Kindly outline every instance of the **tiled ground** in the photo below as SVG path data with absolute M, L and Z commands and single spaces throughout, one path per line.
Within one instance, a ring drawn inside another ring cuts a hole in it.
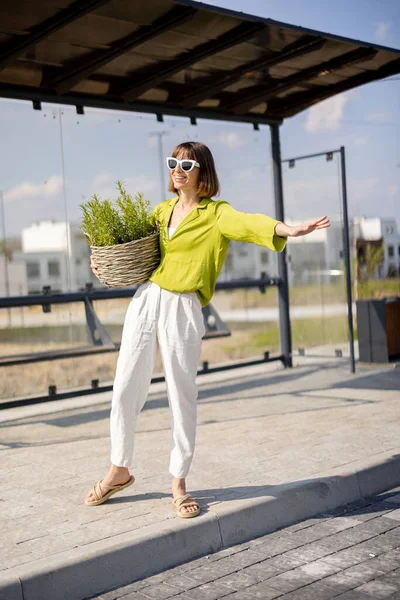
M 277 598 L 284 600 L 327 600 L 333 598 L 344 600 L 367 600 L 385 598 L 400 599 L 400 487 L 383 494 L 360 501 L 250 541 L 189 562 L 153 576 L 96 596 L 94 600 L 166 600 L 170 598 L 184 600 L 271 600 Z

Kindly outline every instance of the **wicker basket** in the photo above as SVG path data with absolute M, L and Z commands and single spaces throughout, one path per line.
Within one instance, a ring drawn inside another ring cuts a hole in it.
M 111 287 L 127 286 L 146 281 L 154 270 L 159 264 L 160 260 L 159 237 L 159 231 L 147 237 L 121 244 L 100 247 L 98 246 L 90 246 L 93 258 L 99 273 L 99 280 L 104 284 Z

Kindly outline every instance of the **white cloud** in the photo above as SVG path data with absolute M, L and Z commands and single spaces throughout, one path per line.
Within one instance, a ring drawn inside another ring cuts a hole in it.
M 3 195 L 6 201 L 23 200 L 29 198 L 43 196 L 55 196 L 61 192 L 63 183 L 61 176 L 53 175 L 44 182 L 38 183 L 34 183 L 29 181 L 23 182 L 14 186 Z
M 234 149 L 238 148 L 244 144 L 245 140 L 236 132 L 223 131 L 217 136 L 217 140 L 223 145 L 230 149 Z
M 306 130 L 310 132 L 329 130 L 335 130 L 339 128 L 343 115 L 345 105 L 348 99 L 344 94 L 340 94 L 327 100 L 323 101 L 309 109 L 305 125 Z
M 377 111 L 379 112 L 369 113 L 367 116 L 367 120 L 371 122 L 387 123 L 392 121 L 392 113 L 388 111 Z
M 392 22 L 388 21 L 381 21 L 376 23 L 375 36 L 376 41 L 382 43 L 386 41 L 388 36 L 388 33 L 392 25 Z
M 396 184 L 390 184 L 388 187 L 388 194 L 390 197 L 394 197 L 398 195 L 400 191 L 400 189 L 398 185 Z

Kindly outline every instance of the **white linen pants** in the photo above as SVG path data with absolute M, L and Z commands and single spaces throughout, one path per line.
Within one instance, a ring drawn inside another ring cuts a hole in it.
M 194 453 L 197 415 L 197 398 L 198 394 L 195 381 L 205 327 L 200 302 L 195 292 L 181 293 L 171 292 L 161 288 L 153 282 L 145 282 L 139 286 L 128 307 L 125 318 L 113 389 L 110 418 L 111 462 L 115 465 L 131 468 L 134 448 L 134 440 L 137 418 L 146 401 L 153 371 L 157 347 L 159 345 L 165 373 L 172 428 L 172 434 L 169 470 L 174 477 L 185 478 L 189 471 Z

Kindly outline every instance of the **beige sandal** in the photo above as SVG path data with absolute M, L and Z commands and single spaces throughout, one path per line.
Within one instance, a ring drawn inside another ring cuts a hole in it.
M 118 492 L 126 488 L 134 483 L 135 479 L 132 474 L 130 478 L 126 483 L 112 486 L 103 483 L 101 486 L 103 478 L 98 481 L 96 485 L 92 487 L 91 491 L 95 498 L 95 500 L 89 501 L 85 497 L 85 504 L 89 506 L 93 506 L 101 504 L 106 501 L 109 497 Z M 109 490 L 103 495 L 103 488 Z
M 182 518 L 189 518 L 197 516 L 200 512 L 200 508 L 199 505 L 191 495 L 187 494 L 186 495 L 173 499 L 172 502 L 177 509 L 176 515 Z M 191 512 L 182 510 L 183 507 L 193 506 L 194 505 L 198 506 L 198 510 Z

